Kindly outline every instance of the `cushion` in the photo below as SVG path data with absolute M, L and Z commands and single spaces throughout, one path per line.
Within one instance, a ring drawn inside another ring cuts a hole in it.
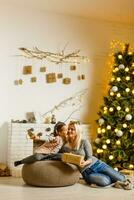
M 37 186 L 56 187 L 73 185 L 74 184 L 79 181 L 79 176 L 80 174 L 78 169 L 77 166 L 70 164 L 63 163 L 62 161 L 58 161 L 46 160 L 44 161 L 38 161 L 31 164 L 24 164 L 22 170 L 22 177 L 25 183 L 30 185 Z

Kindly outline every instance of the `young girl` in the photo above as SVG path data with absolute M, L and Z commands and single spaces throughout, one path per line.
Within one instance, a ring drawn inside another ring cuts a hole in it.
M 62 122 L 58 122 L 54 127 L 54 133 L 55 139 L 53 141 L 47 142 L 46 142 L 36 149 L 34 154 L 25 158 L 21 160 L 17 161 L 14 162 L 14 166 L 18 166 L 18 165 L 27 163 L 28 164 L 32 163 L 36 161 L 48 159 L 57 159 L 58 161 L 58 156 L 57 154 L 65 142 L 66 141 L 67 133 L 67 128 L 66 124 Z
M 89 185 L 94 184 L 98 186 L 102 186 L 102 187 L 114 184 L 115 187 L 127 189 L 132 189 L 133 187 L 129 180 L 126 179 L 124 175 L 119 172 L 116 171 L 111 167 L 97 158 L 92 155 L 92 149 L 91 145 L 88 140 L 82 139 L 81 129 L 80 125 L 77 124 L 73 122 L 71 122 L 68 127 L 68 141 L 63 148 L 63 150 L 76 154 L 85 156 L 84 157 L 84 159 L 81 163 L 79 169 L 84 179 Z

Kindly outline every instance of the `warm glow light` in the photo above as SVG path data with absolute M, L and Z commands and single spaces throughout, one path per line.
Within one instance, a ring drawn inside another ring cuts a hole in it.
M 115 79 L 113 76 L 111 79 L 112 83 Z
M 119 93 L 117 93 L 117 97 L 121 97 L 121 94 Z
M 128 72 L 129 70 L 128 66 L 127 68 L 126 66 L 125 71 Z
M 101 128 L 98 128 L 97 131 L 97 133 L 101 133 Z
M 134 90 L 132 90 L 132 94 L 134 94 Z
M 130 109 L 127 107 L 125 109 L 126 112 L 129 112 Z
M 107 129 L 110 130 L 111 128 L 111 126 L 109 125 L 107 125 Z
M 104 111 L 108 109 L 107 107 L 102 108 L 104 109 Z
M 107 149 L 107 145 L 104 144 L 102 147 L 103 149 Z
M 127 81 L 131 79 L 130 78 L 128 75 L 126 78 Z
M 111 160 L 114 158 L 113 155 L 110 155 L 109 158 Z
M 128 88 L 126 88 L 125 91 L 128 92 L 131 90 Z
M 117 133 L 118 131 L 117 127 L 114 131 Z
M 134 133 L 134 129 L 130 129 L 130 133 Z
M 126 128 L 127 126 L 127 124 L 125 122 L 123 125 L 123 128 Z
M 117 81 L 120 82 L 121 80 L 121 78 L 119 77 L 117 77 Z
M 110 92 L 110 96 L 114 96 L 114 92 Z
M 120 106 L 117 106 L 117 109 L 118 111 L 122 109 L 121 108 Z
M 114 108 L 112 107 L 110 107 L 109 110 L 111 112 L 113 112 Z
M 110 139 L 107 139 L 106 142 L 108 144 L 110 144 Z
M 131 163 L 129 166 L 129 169 L 133 169 L 134 167 L 133 163 L 132 165 Z
M 104 128 L 100 131 L 103 133 L 105 133 L 105 129 Z
M 118 58 L 121 59 L 124 57 L 120 54 L 119 56 L 118 54 Z
M 121 143 L 120 140 L 117 140 L 116 143 L 118 145 L 122 144 Z

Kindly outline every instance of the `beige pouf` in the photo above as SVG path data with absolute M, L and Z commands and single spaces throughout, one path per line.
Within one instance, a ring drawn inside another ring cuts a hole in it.
M 75 165 L 67 164 L 66 164 L 61 161 L 54 161 L 50 160 L 52 161 L 40 161 L 30 164 L 24 164 L 22 170 L 22 177 L 25 183 L 30 185 L 37 186 L 58 187 L 61 186 L 67 186 L 75 184 L 77 182 L 78 182 L 80 174 L 76 166 Z

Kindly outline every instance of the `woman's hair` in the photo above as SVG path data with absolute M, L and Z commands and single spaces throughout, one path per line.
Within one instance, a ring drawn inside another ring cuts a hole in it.
M 66 125 L 64 122 L 60 122 L 60 121 L 56 123 L 54 127 L 54 133 L 53 131 L 54 135 L 54 136 L 58 136 L 59 134 L 57 133 L 61 131 L 63 126 L 67 126 Z
M 81 126 L 79 122 L 72 121 L 68 124 L 71 125 L 72 125 L 76 128 L 75 129 L 77 136 L 74 142 L 74 144 L 73 144 L 75 149 L 78 150 L 80 148 L 82 137 L 82 130 Z

